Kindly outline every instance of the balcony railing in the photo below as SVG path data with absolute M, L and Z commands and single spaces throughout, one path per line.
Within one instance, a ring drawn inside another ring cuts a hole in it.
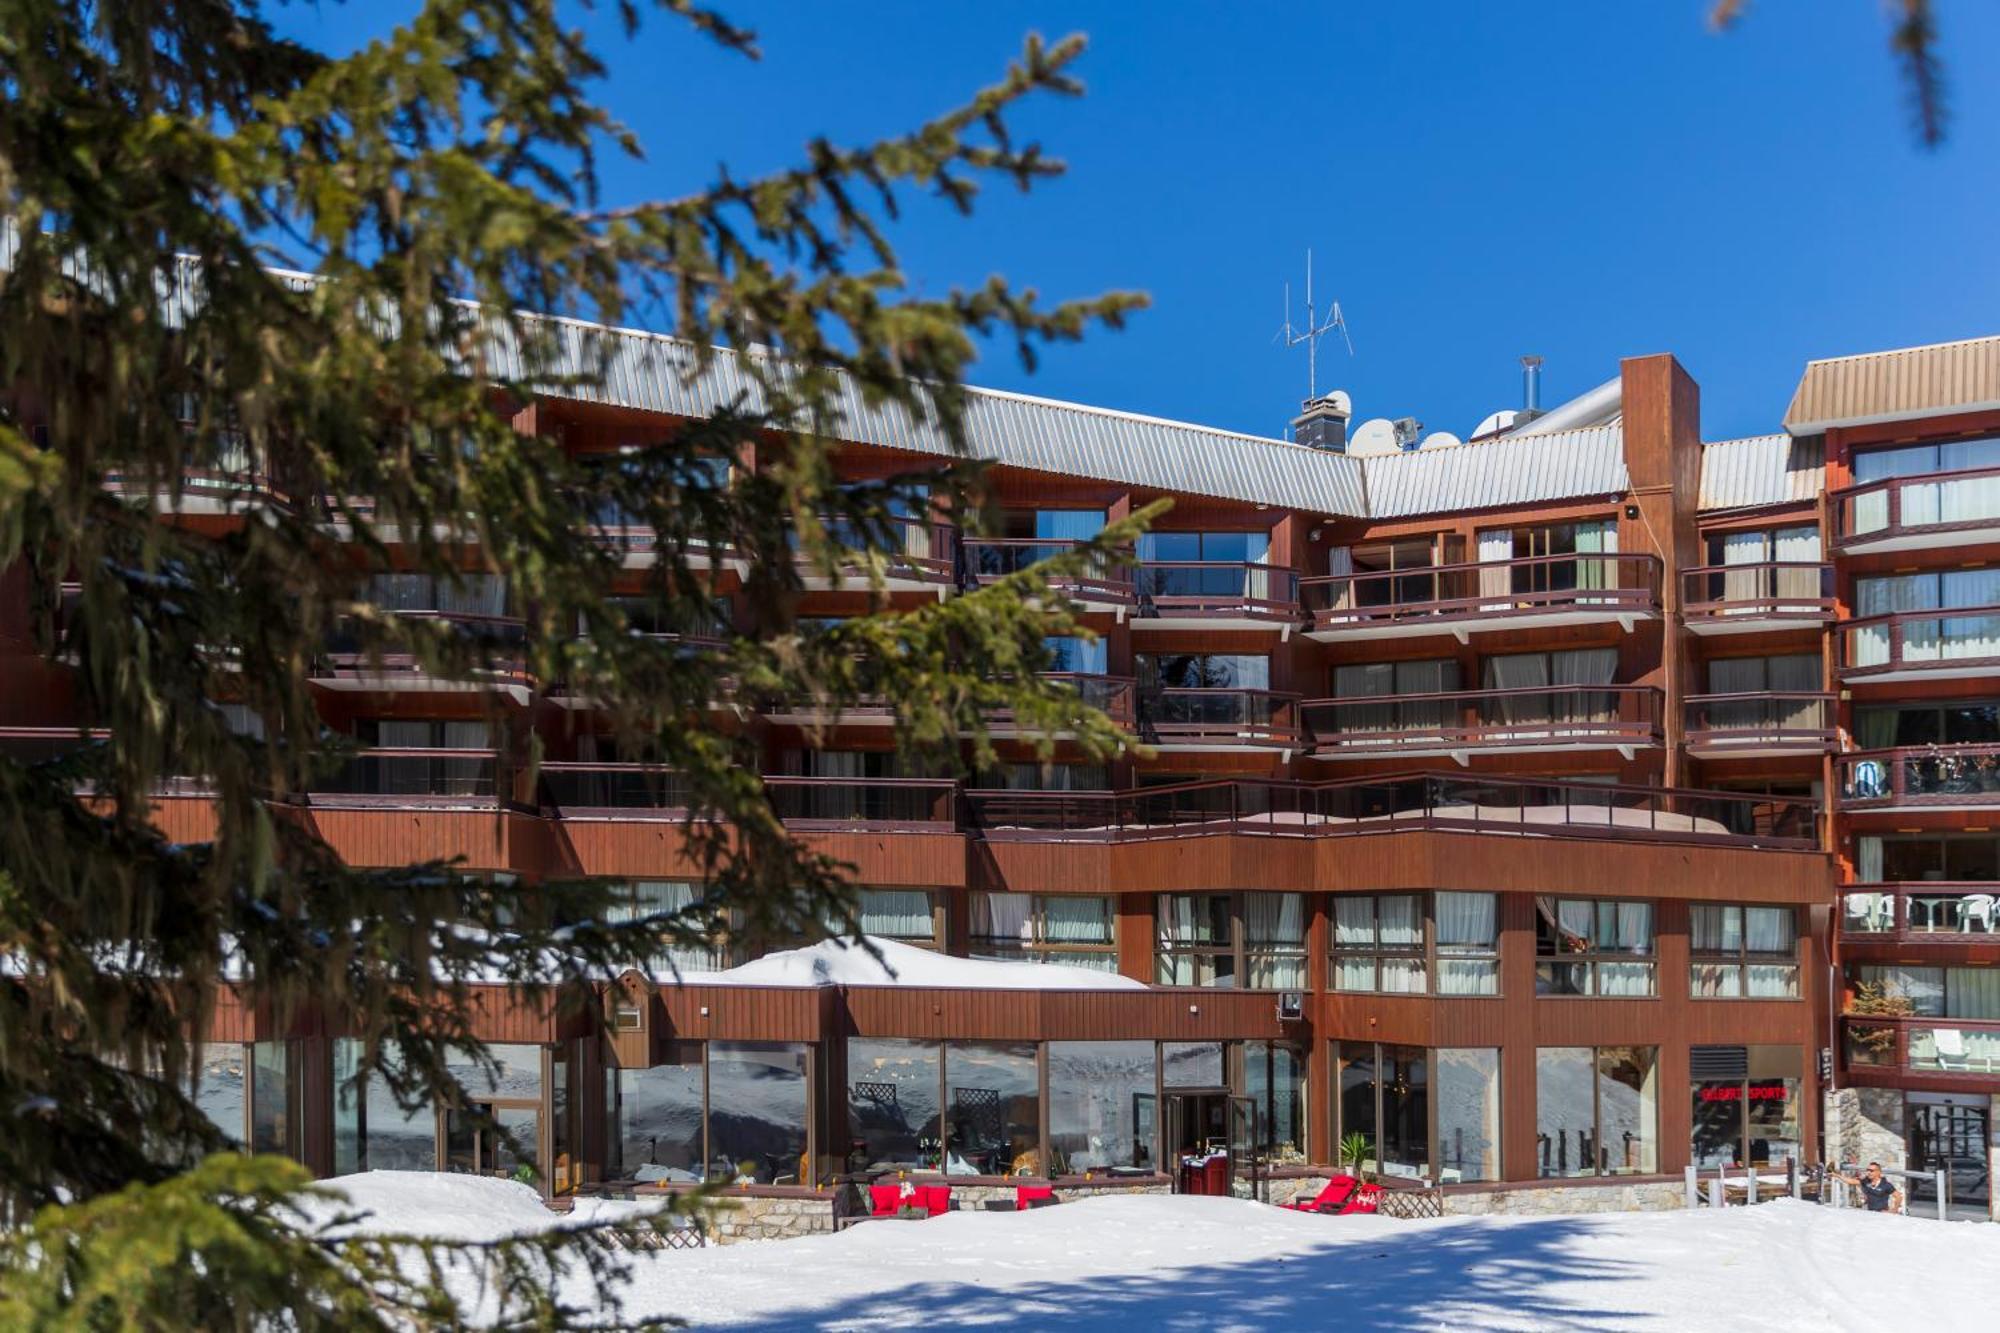
M 1840 756 L 1839 800 L 1843 809 L 1858 811 L 1911 807 L 1976 808 L 2000 806 L 2000 744 L 1908 747 L 1860 752 Z
M 557 761 L 540 764 L 539 773 L 543 804 L 566 814 L 595 811 L 684 813 L 690 804 L 685 776 L 661 764 Z
M 1963 1076 L 1984 1081 L 2000 1078 L 2000 1021 L 1925 1017 L 1886 1019 L 1856 1015 L 1843 1018 L 1845 1054 L 1850 1071 L 1880 1069 Z
M 525 685 L 526 673 L 518 648 L 526 639 L 525 623 L 517 617 L 452 610 L 417 608 L 395 608 L 389 613 L 402 620 L 439 622 L 488 649 L 487 661 L 477 680 L 467 681 L 468 686 L 492 682 Z M 336 630 L 312 664 L 312 677 L 323 682 L 363 679 L 369 682 L 392 683 L 396 676 L 422 677 L 426 669 L 413 654 L 394 652 L 373 654 L 363 648 L 361 638 L 350 631 Z
M 493 805 L 501 801 L 498 753 L 493 750 L 395 747 L 374 749 L 347 759 L 338 769 L 313 781 L 307 789 L 307 803 L 314 805 L 386 804 L 408 803 Z
M 910 583 L 946 587 L 955 581 L 959 547 L 958 530 L 951 525 L 916 517 L 890 517 L 885 521 L 890 547 L 871 552 L 882 560 L 884 577 L 891 583 Z M 868 547 L 861 527 L 840 516 L 826 516 L 820 520 L 833 544 L 862 554 Z M 857 560 L 843 571 L 849 579 L 858 578 L 862 562 Z M 803 550 L 798 556 L 802 568 L 809 564 Z M 809 572 L 805 575 L 809 584 L 818 576 Z
M 1824 562 L 1760 562 L 1756 563 L 1696 567 L 1682 571 L 1682 610 L 1690 629 L 1697 633 L 1722 633 L 1737 629 L 1762 629 L 1790 623 L 1809 625 L 1831 620 L 1835 611 L 1832 565 Z
M 1747 756 L 1824 751 L 1832 746 L 1837 736 L 1833 715 L 1836 696 L 1821 692 L 1741 692 L 1688 696 L 1684 701 L 1684 741 L 1690 751 L 1712 755 L 1739 752 Z
M 1843 489 L 1830 495 L 1836 521 L 1835 548 L 1847 551 L 1914 549 L 1952 546 L 1970 537 L 2000 530 L 2000 469 L 1990 468 L 1938 475 L 1893 478 Z
M 851 828 L 932 830 L 957 829 L 958 782 L 950 779 L 910 779 L 765 776 L 763 783 L 773 809 L 787 826 L 807 830 L 837 830 Z
M 1130 728 L 1136 723 L 1136 683 L 1133 678 L 1076 672 L 1047 672 L 1040 675 L 1042 680 L 1077 691 L 1084 704 L 1105 713 L 1113 723 Z M 1000 710 L 991 715 L 986 723 L 990 732 L 1008 732 L 1017 729 L 1011 710 Z
M 1018 572 L 1040 562 L 1075 550 L 1082 543 L 1065 540 L 1021 538 L 965 538 L 962 543 L 968 581 L 981 585 Z M 1080 603 L 1121 607 L 1133 604 L 1136 592 L 1129 570 L 1108 566 L 1050 580 L 1052 586 Z
M 2000 663 L 2000 606 L 1903 611 L 1853 620 L 1839 626 L 1841 642 L 1840 674 L 1848 680 L 1981 676 Z
M 1184 620 L 1242 622 L 1288 628 L 1300 619 L 1299 576 L 1292 569 L 1263 563 L 1204 561 L 1149 561 L 1137 566 L 1135 581 L 1142 620 Z
M 1141 688 L 1137 696 L 1139 734 L 1146 743 L 1166 747 L 1258 747 L 1295 748 L 1303 741 L 1298 722 L 1298 696 L 1259 689 L 1225 688 Z
M 618 555 L 625 568 L 651 567 L 657 561 L 661 548 L 656 530 L 649 525 L 593 525 L 585 528 L 585 535 L 590 541 Z M 696 570 L 742 563 L 741 555 L 731 545 L 694 542 L 685 547 L 685 559 L 689 567 Z
M 1553 555 L 1402 570 L 1330 575 L 1300 580 L 1300 592 L 1312 616 L 1313 632 L 1327 638 L 1389 633 L 1446 632 L 1456 623 L 1541 617 L 1565 623 L 1650 617 L 1660 611 L 1661 560 L 1648 552 Z
M 2000 945 L 2000 883 L 1923 881 L 1849 886 L 1843 889 L 1840 928 L 1844 938 L 1902 943 L 1962 941 Z
M 976 790 L 965 793 L 967 825 L 993 840 L 1130 841 L 1219 833 L 1299 837 L 1363 835 L 1416 829 L 1528 836 L 1562 836 L 1746 846 L 1782 850 L 1819 850 L 1817 806 L 1810 799 L 1508 778 L 1419 775 L 1319 783 L 1250 779 L 1218 780 L 1128 791 L 1048 791 Z
M 1654 687 L 1633 685 L 1585 685 L 1353 697 L 1310 701 L 1301 705 L 1316 757 L 1379 756 L 1474 749 L 1635 747 L 1657 745 L 1661 738 L 1661 692 Z

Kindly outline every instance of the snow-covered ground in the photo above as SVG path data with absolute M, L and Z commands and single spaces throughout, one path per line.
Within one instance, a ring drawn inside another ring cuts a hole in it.
M 695 1325 L 771 1332 L 816 1329 L 1128 1328 L 1135 1330 L 1371 1329 L 1758 1330 L 1993 1330 L 2000 1284 L 2000 1225 L 1940 1223 L 1784 1202 L 1712 1212 L 1412 1221 L 1307 1216 L 1234 1199 L 1103 1197 L 1022 1213 L 959 1212 L 925 1222 L 871 1222 L 835 1236 L 633 1256 L 627 1315 L 680 1315 Z M 379 1172 L 336 1182 L 383 1227 L 475 1238 L 553 1224 L 529 1190 L 508 1182 Z

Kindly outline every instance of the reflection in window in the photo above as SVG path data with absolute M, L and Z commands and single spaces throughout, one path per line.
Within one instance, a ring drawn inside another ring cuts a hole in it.
M 428 1103 L 410 1110 L 400 1106 L 382 1078 L 371 1078 L 359 1089 L 354 1085 L 364 1044 L 351 1038 L 335 1038 L 331 1044 L 335 1092 L 333 1118 L 335 1176 L 371 1170 L 435 1171 L 438 1167 L 436 1112 Z M 401 1057 L 392 1044 L 386 1044 L 382 1063 L 393 1064 Z
M 1497 894 L 1480 892 L 1441 891 L 1432 895 L 1338 895 L 1334 900 L 1332 978 L 1336 990 L 1424 994 L 1435 983 L 1436 995 L 1497 995 L 1498 988 Z
M 1653 1173 L 1657 1168 L 1657 1048 L 1648 1047 L 1562 1047 L 1537 1050 L 1537 1129 L 1539 1174 L 1548 1177 Z
M 607 1065 L 608 1147 L 607 1175 L 613 1179 L 628 1179 L 640 1182 L 698 1182 L 706 1177 L 702 1126 L 703 1072 L 699 1051 L 689 1051 L 668 1063 L 630 1069 Z
M 1369 1144 L 1363 1168 L 1399 1177 L 1427 1177 L 1431 1174 L 1429 1053 L 1422 1047 L 1344 1042 L 1338 1044 L 1340 1096 L 1336 1140 L 1360 1134 Z
M 940 1048 L 936 1042 L 888 1039 L 870 1040 L 850 1039 L 847 1044 L 848 1112 L 849 1131 L 861 1148 L 860 1161 L 868 1171 L 936 1171 L 941 1169 L 941 1129 L 939 1120 Z
M 1058 1174 L 1082 1174 L 1090 1171 L 1114 1174 L 1152 1174 L 1156 1168 L 1156 1052 L 1151 1041 L 1055 1041 L 1047 1044 L 1049 1133 L 1053 1170 Z
M 1691 1161 L 1699 1168 L 1751 1165 L 1761 1168 L 1782 1165 L 1786 1159 L 1802 1160 L 1800 1077 L 1803 1060 L 1801 1049 L 1794 1046 L 1698 1046 L 1691 1048 Z
M 1115 973 L 1118 963 L 1114 932 L 1113 899 L 1103 895 L 1034 895 L 1019 893 L 974 891 L 970 896 L 970 953 L 972 957 L 1062 964 Z
M 945 1112 L 950 1174 L 1041 1175 L 1039 1074 L 1034 1043 L 999 1044 L 956 1042 L 947 1044 L 945 1056 L 946 1089 Z
M 1490 1048 L 1440 1049 L 1436 1053 L 1438 1159 L 1441 1182 L 1500 1180 L 1500 1090 L 1499 1050 Z
M 709 1134 L 710 1176 L 734 1183 L 779 1184 L 811 1183 L 813 1177 L 806 1159 L 809 1110 L 808 1049 L 802 1045 L 711 1042 L 709 1046 Z
M 1302 1164 L 1306 1159 L 1307 1095 L 1304 1054 L 1298 1048 L 1279 1042 L 1248 1041 L 1242 1045 L 1245 1072 L 1244 1091 L 1256 1105 L 1263 1137 L 1258 1149 L 1266 1161 L 1278 1164 Z

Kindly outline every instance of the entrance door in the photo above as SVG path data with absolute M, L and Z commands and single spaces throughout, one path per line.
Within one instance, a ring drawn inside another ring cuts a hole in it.
M 1203 1194 L 1231 1194 L 1232 1156 L 1230 1149 L 1230 1096 L 1225 1088 L 1177 1090 L 1166 1094 L 1165 1150 L 1176 1193 Z
M 1984 1098 L 1974 1103 L 1942 1094 L 1910 1093 L 1909 1100 L 1908 1156 L 1911 1169 L 1926 1174 L 1909 1181 L 1911 1201 L 1935 1202 L 1936 1192 L 1928 1173 L 1946 1171 L 1951 1205 L 1982 1217 L 1990 1215 L 1992 1192 L 1990 1156 L 1990 1109 Z
M 539 1181 L 536 1161 L 539 1149 L 539 1104 L 481 1103 L 477 1109 L 484 1111 L 505 1135 L 457 1110 L 447 1114 L 446 1165 L 447 1171 L 503 1177 L 534 1185 Z

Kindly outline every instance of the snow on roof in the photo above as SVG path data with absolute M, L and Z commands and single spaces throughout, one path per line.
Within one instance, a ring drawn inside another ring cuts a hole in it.
M 829 940 L 804 948 L 775 952 L 738 967 L 711 973 L 683 972 L 678 979 L 684 984 L 788 987 L 811 987 L 827 985 L 998 989 L 1005 990 L 1144 990 L 1144 983 L 1119 975 L 1085 968 L 1032 962 L 956 958 L 890 940 L 869 937 L 867 942 L 880 952 L 880 960 L 844 939 Z M 673 984 L 676 978 L 663 974 L 660 984 Z

